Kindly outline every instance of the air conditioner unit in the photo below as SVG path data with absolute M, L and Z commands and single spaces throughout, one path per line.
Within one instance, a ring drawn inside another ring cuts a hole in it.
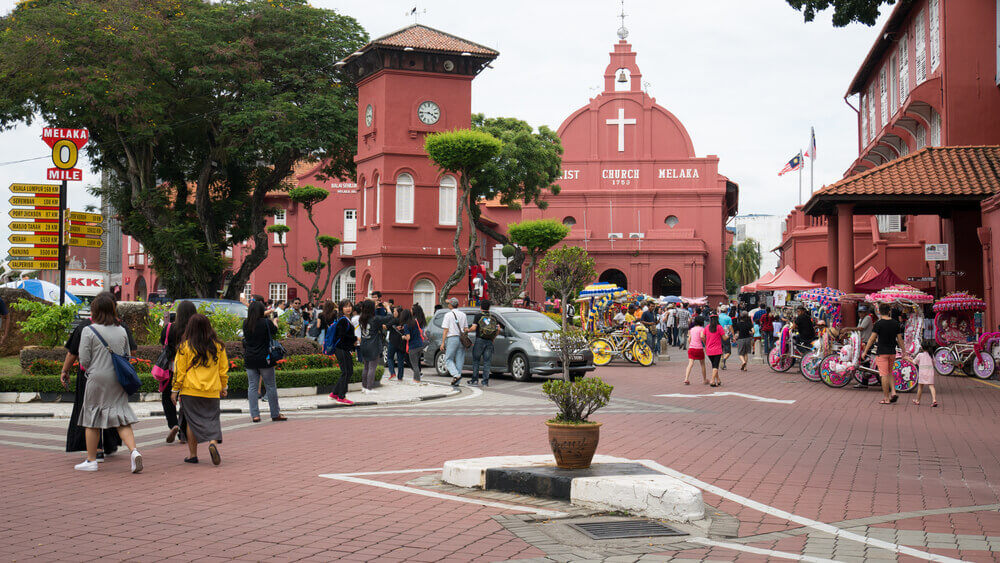
M 622 233 L 609 233 L 608 236 L 609 239 L 619 239 L 623 238 L 623 237 Z
M 629 238 L 632 239 L 643 239 L 644 237 L 644 233 L 643 233 L 634 232 L 629 234 Z

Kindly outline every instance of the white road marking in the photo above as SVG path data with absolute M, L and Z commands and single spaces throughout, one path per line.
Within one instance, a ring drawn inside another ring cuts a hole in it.
M 385 471 L 367 472 L 362 472 L 338 474 L 336 475 L 347 476 L 360 476 L 383 475 L 397 474 L 416 473 L 429 472 L 442 471 L 442 468 L 438 467 L 437 468 L 415 469 Z
M 663 394 L 653 395 L 656 397 L 681 398 L 723 397 L 726 396 L 733 396 L 747 398 L 759 402 L 782 404 L 794 404 L 796 400 L 784 400 L 758 396 L 754 395 L 735 392 L 716 392 L 709 394 L 682 394 L 678 393 L 670 394 Z
M 531 513 L 550 518 L 558 518 L 568 515 L 562 512 L 546 510 L 534 507 L 513 505 L 502 503 L 462 497 L 401 485 L 356 477 L 346 474 L 324 474 L 319 477 L 367 485 L 420 495 L 443 500 L 449 500 L 464 503 L 485 506 L 507 510 L 512 510 Z M 381 472 L 386 474 L 390 473 L 436 471 L 440 471 L 440 468 L 425 470 L 410 470 L 387 472 Z
M 760 512 L 829 534 L 875 547 L 925 560 L 954 563 L 962 561 L 950 557 L 928 553 L 923 551 L 868 537 L 821 522 L 793 514 L 788 512 L 747 498 L 672 469 L 652 460 L 636 460 L 641 464 L 687 483 L 708 492 Z
M 766 555 L 772 557 L 788 559 L 813 563 L 837 563 L 837 560 L 827 559 L 792 553 L 772 550 L 740 544 L 726 542 L 722 542 L 700 537 L 694 537 L 684 540 L 710 546 L 723 548 L 757 554 Z
M 40 444 L 26 443 L 8 441 L 4 440 L 0 440 L 0 445 L 5 445 L 21 447 L 25 447 L 37 449 L 51 450 L 58 451 L 63 451 L 65 447 L 60 447 Z

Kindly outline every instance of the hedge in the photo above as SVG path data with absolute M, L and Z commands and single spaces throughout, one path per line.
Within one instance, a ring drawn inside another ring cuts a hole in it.
M 340 375 L 339 367 L 324 369 L 296 370 L 281 370 L 276 372 L 277 388 L 308 387 L 330 385 L 334 384 Z M 12 376 L 10 377 L 0 377 L 0 392 L 22 392 L 61 393 L 66 391 L 58 376 Z M 245 371 L 230 371 L 228 385 L 229 391 L 247 391 L 247 375 Z M 150 374 L 139 374 L 142 385 L 140 392 L 147 393 L 158 392 L 158 383 Z M 354 373 L 350 380 L 351 383 L 361 382 L 362 365 L 355 365 Z M 75 391 L 75 375 L 71 380 L 69 391 Z M 380 376 L 384 370 L 380 365 L 377 372 Z

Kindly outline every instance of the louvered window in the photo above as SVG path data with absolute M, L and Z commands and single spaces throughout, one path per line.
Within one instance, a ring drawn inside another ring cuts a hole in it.
M 879 232 L 884 233 L 895 233 L 902 232 L 902 215 L 878 215 L 877 218 Z
M 868 143 L 868 111 L 867 113 L 868 97 L 864 94 L 861 99 L 861 109 L 860 113 L 861 121 L 861 136 L 862 144 L 865 145 Z
M 930 136 L 930 146 L 941 146 L 942 142 L 942 132 L 941 130 L 942 126 L 941 115 L 935 111 L 932 110 Z
M 876 132 L 880 129 L 880 125 L 877 122 L 877 117 L 875 105 L 875 85 L 874 83 L 869 86 L 868 100 L 869 98 L 869 121 L 870 125 L 869 136 L 869 142 L 875 138 Z
M 916 137 L 915 150 L 919 150 L 927 146 L 927 135 L 926 128 L 921 124 L 917 124 L 915 136 Z
M 274 214 L 274 225 L 286 225 L 286 209 L 278 208 Z M 284 244 L 286 241 L 286 233 L 276 232 L 274 234 L 274 244 Z
M 929 34 L 930 56 L 930 72 L 934 72 L 937 68 L 940 62 L 940 25 L 939 0 L 930 0 L 929 7 Z M 998 15 L 998 22 L 1000 22 L 1000 15 Z
M 890 58 L 889 69 L 890 84 L 889 89 L 889 97 L 890 101 L 891 115 L 895 115 L 898 105 L 898 73 L 897 58 L 894 56 Z
M 879 80 L 881 114 L 882 123 L 887 125 L 889 116 L 888 109 L 888 103 L 886 74 L 886 70 L 883 68 L 880 73 Z
M 901 107 L 905 102 L 909 93 L 909 55 L 907 38 L 905 34 L 899 39 L 899 49 L 898 53 L 899 59 L 899 100 Z
M 457 182 L 453 176 L 446 176 L 441 179 L 439 187 L 439 224 L 444 225 L 456 225 L 457 207 Z
M 396 223 L 413 223 L 414 219 L 414 181 L 410 174 L 403 173 L 398 176 L 396 182 L 395 195 L 395 219 Z
M 916 76 L 915 79 L 916 84 L 921 84 L 926 78 L 926 40 L 924 12 L 922 10 L 917 13 L 914 29 L 914 41 L 915 55 L 914 60 Z

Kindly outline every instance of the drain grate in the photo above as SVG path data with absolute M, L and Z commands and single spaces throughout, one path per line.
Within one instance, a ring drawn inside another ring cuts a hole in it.
M 673 536 L 687 535 L 686 533 L 656 521 L 640 521 L 631 520 L 625 521 L 574 523 L 568 525 L 585 534 L 592 539 L 599 540 L 646 537 Z

